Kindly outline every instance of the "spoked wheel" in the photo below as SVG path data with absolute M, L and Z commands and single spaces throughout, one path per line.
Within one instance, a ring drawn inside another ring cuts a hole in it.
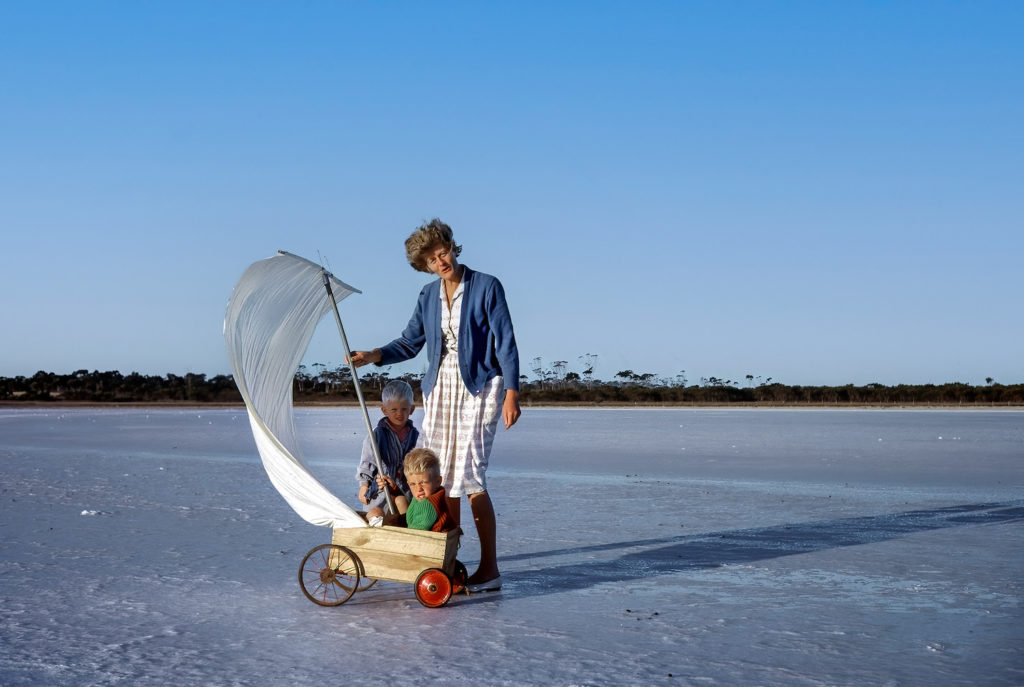
M 365 569 L 361 560 L 356 557 L 360 576 L 359 582 L 356 589 L 357 592 L 365 591 L 375 585 L 378 580 L 375 578 L 370 578 L 366 577 Z
M 451 579 L 453 588 L 453 594 L 461 593 L 466 590 L 466 581 L 468 576 L 468 572 L 464 564 L 458 560 L 455 560 Z
M 359 587 L 361 563 L 353 552 L 342 546 L 329 544 L 316 547 L 307 553 L 300 566 L 299 575 L 300 585 L 306 597 L 316 604 L 324 606 L 337 606 L 346 602 Z
M 448 575 L 439 569 L 427 569 L 420 573 L 415 583 L 415 594 L 420 603 L 429 608 L 435 608 L 443 606 L 448 603 L 452 595 L 452 582 Z
M 378 580 L 373 578 L 360 577 L 360 585 L 358 586 L 357 591 L 361 592 L 366 590 L 370 588 L 375 585 Z

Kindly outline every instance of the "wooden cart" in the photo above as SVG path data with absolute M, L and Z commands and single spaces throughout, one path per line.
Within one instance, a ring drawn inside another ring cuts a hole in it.
M 357 591 L 366 590 L 379 579 L 413 584 L 416 597 L 424 606 L 434 608 L 446 605 L 453 594 L 465 590 L 467 573 L 464 565 L 455 558 L 459 543 L 461 529 L 441 533 L 385 526 L 381 527 L 334 528 L 332 543 L 315 547 L 303 559 L 299 572 L 299 581 L 305 596 L 315 603 L 326 606 L 340 606 Z

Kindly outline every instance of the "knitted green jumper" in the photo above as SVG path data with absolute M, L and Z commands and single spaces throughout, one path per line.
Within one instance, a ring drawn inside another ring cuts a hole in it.
M 408 507 L 406 514 L 406 522 L 408 529 L 429 530 L 432 528 L 438 517 L 437 511 L 429 499 L 420 500 L 413 498 Z

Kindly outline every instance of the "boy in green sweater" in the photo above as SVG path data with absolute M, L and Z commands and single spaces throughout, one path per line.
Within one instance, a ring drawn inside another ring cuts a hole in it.
M 448 509 L 446 493 L 441 485 L 440 464 L 437 455 L 429 449 L 420 448 L 409 451 L 404 460 L 404 472 L 409 487 L 412 493 L 412 498 L 405 513 L 406 526 L 411 529 L 428 530 L 436 532 L 443 532 L 453 529 L 457 526 Z

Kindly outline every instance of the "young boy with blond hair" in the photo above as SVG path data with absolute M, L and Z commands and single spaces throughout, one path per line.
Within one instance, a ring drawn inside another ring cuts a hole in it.
M 427 530 L 435 532 L 444 532 L 458 527 L 449 511 L 445 488 L 441 486 L 440 462 L 438 457 L 431 449 L 420 448 L 410 451 L 405 457 L 403 469 L 411 494 L 411 500 L 399 504 L 399 511 L 404 513 L 406 526 L 412 529 Z M 383 521 L 383 510 L 378 507 L 368 512 L 367 517 L 371 523 Z M 379 483 L 387 482 L 390 486 L 392 481 L 385 477 L 379 477 Z
M 377 442 L 383 469 L 400 512 L 404 512 L 404 508 L 399 506 L 400 501 L 408 502 L 410 495 L 402 469 L 402 462 L 406 454 L 416 446 L 420 435 L 410 418 L 415 409 L 413 391 L 407 381 L 393 380 L 384 387 L 381 394 L 381 410 L 384 416 L 370 435 L 364 440 L 357 475 L 359 486 L 358 497 L 361 503 L 368 506 L 368 510 L 383 509 L 386 498 L 380 485 L 376 461 L 371 441 Z

